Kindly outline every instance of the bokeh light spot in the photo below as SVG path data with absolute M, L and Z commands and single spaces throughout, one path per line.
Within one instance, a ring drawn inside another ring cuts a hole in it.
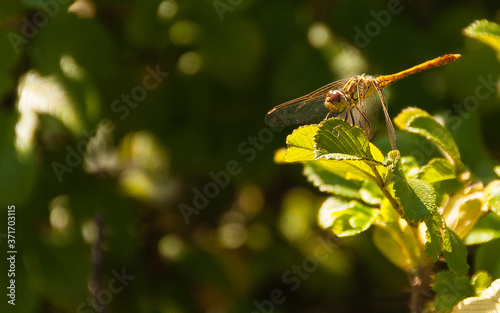
M 189 45 L 193 43 L 197 36 L 198 30 L 198 25 L 190 21 L 185 20 L 181 20 L 174 23 L 170 28 L 169 33 L 169 37 L 172 43 L 179 46 Z
M 330 63 L 331 69 L 341 77 L 348 77 L 361 74 L 366 72 L 368 67 L 367 63 L 362 57 L 358 50 L 354 48 L 347 47 L 331 58 Z
M 71 214 L 68 207 L 69 203 L 69 198 L 66 196 L 58 196 L 51 202 L 50 207 L 50 214 L 49 219 L 51 227 L 56 230 L 63 231 L 68 227 L 71 221 Z
M 331 37 L 331 33 L 327 25 L 321 22 L 316 22 L 309 27 L 308 34 L 308 39 L 312 47 L 319 48 L 323 47 L 329 43 Z
M 72 56 L 68 55 L 62 55 L 60 59 L 60 67 L 65 76 L 76 80 L 82 80 L 84 77 L 85 71 L 82 67 L 78 65 L 76 61 Z
M 219 238 L 222 245 L 227 248 L 232 249 L 238 248 L 242 246 L 246 242 L 247 238 L 247 231 L 244 225 L 239 223 L 228 223 L 223 225 L 219 229 Z
M 183 250 L 185 245 L 183 241 L 179 235 L 175 234 L 170 234 L 163 236 L 160 240 L 158 244 L 158 250 L 160 255 L 164 258 L 168 260 L 178 260 L 181 258 Z
M 199 72 L 202 66 L 202 59 L 199 53 L 192 51 L 184 53 L 179 59 L 178 64 L 178 66 L 179 70 L 184 73 L 187 74 L 191 75 L 196 73 Z
M 242 211 L 246 213 L 247 216 L 252 217 L 263 207 L 264 203 L 264 196 L 261 190 L 258 186 L 253 185 L 250 185 L 243 187 L 238 196 L 238 204 Z
M 98 234 L 98 229 L 96 223 L 92 220 L 88 220 L 84 222 L 83 221 L 81 228 L 81 233 L 84 240 L 87 244 L 93 244 L 96 242 Z
M 178 10 L 178 3 L 172 0 L 166 0 L 161 2 L 159 6 L 158 5 L 157 15 L 160 20 L 167 20 L 172 18 L 176 15 Z

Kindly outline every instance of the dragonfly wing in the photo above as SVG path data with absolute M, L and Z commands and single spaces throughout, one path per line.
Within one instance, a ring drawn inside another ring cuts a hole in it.
M 319 123 L 326 117 L 329 112 L 329 109 L 325 107 L 324 102 L 325 101 L 324 97 L 317 97 L 316 99 L 306 100 L 275 109 L 267 114 L 265 118 L 266 124 L 272 127 L 285 126 L 299 124 L 308 124 Z
M 266 124 L 272 127 L 289 126 L 287 125 L 304 124 L 319 123 L 327 116 L 330 111 L 324 104 L 328 91 L 338 89 L 344 87 L 348 79 L 343 79 L 329 84 L 318 89 L 302 97 L 289 101 L 278 106 L 269 111 L 265 118 Z
M 382 106 L 385 118 L 387 130 L 391 147 L 393 150 L 397 150 L 396 143 L 396 137 L 395 130 L 390 117 L 388 113 L 387 106 L 387 102 L 383 92 L 380 88 L 376 87 L 376 90 L 379 98 L 382 104 Z
M 364 130 L 367 137 L 370 141 L 374 137 L 376 130 L 378 122 L 378 111 L 381 105 L 381 100 L 377 92 L 375 92 L 375 88 L 372 84 L 358 83 L 358 102 L 355 108 L 352 109 L 352 114 L 355 124 Z

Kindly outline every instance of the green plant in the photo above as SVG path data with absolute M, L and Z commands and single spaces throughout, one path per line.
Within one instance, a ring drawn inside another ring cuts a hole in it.
M 412 312 L 432 311 L 437 312 L 463 312 L 473 310 L 488 312 L 499 309 L 499 298 L 500 280 L 492 281 L 492 273 L 471 270 L 467 259 L 468 253 L 467 245 L 499 244 L 494 240 L 500 237 L 500 180 L 496 179 L 484 184 L 477 180 L 462 161 L 460 153 L 450 132 L 432 116 L 421 109 L 410 107 L 402 111 L 394 120 L 400 130 L 420 136 L 434 144 L 441 153 L 441 157 L 430 158 L 426 164 L 419 164 L 414 157 L 392 150 L 385 157 L 376 146 L 368 142 L 364 133 L 359 127 L 352 127 L 342 119 L 332 118 L 318 124 L 299 127 L 286 140 L 287 148 L 276 152 L 275 158 L 280 163 L 303 163 L 304 174 L 319 190 L 328 194 L 319 211 L 318 217 L 319 223 L 323 228 L 328 228 L 339 237 L 354 236 L 372 227 L 373 240 L 377 248 L 393 263 L 408 274 L 412 290 L 410 307 Z M 495 47 L 500 47 L 499 36 L 487 31 L 500 29 L 497 25 L 483 20 L 476 22 L 466 29 L 465 34 L 479 39 Z M 476 261 L 481 264 L 492 258 L 498 264 L 498 252 L 491 254 L 478 254 Z M 449 270 L 436 273 L 436 264 L 445 261 Z M 500 177 L 500 166 L 493 170 Z
M 441 259 L 447 263 L 451 276 L 442 272 L 435 278 L 433 290 L 437 293 L 435 309 L 439 311 L 448 311 L 463 298 L 476 295 L 468 276 L 467 249 L 464 243 L 471 244 L 485 243 L 500 235 L 498 229 L 493 230 L 493 235 L 486 238 L 472 229 L 481 218 L 497 222 L 500 211 L 500 180 L 493 180 L 485 186 L 480 182 L 474 182 L 473 176 L 462 163 L 458 149 L 449 131 L 425 111 L 415 108 L 407 108 L 395 118 L 395 123 L 401 130 L 420 135 L 435 144 L 442 153 L 442 157 L 432 158 L 427 164 L 419 165 L 412 156 L 401 156 L 398 150 L 390 151 L 385 158 L 378 148 L 371 143 L 367 144 L 363 131 L 358 127 L 351 127 L 341 119 L 333 118 L 316 125 L 309 125 L 298 128 L 286 140 L 288 148 L 277 152 L 276 159 L 287 163 L 301 162 L 304 166 L 304 175 L 320 190 L 330 194 L 319 209 L 319 222 L 322 227 L 328 228 L 339 237 L 355 236 L 373 226 L 373 239 L 378 249 L 394 264 L 409 274 L 413 290 L 411 307 L 414 312 L 419 312 L 424 306 L 432 281 L 433 265 Z M 452 297 L 442 298 L 451 291 L 439 285 L 449 286 L 444 280 L 454 281 L 449 277 L 458 278 L 468 288 L 456 288 Z M 485 285 L 481 283 L 480 288 L 484 289 Z

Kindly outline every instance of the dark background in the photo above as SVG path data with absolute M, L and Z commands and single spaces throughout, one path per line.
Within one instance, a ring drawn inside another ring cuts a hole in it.
M 445 118 L 457 141 L 465 164 L 484 182 L 493 177 L 492 167 L 500 156 L 499 100 L 498 89 L 490 86 L 488 96 L 475 102 L 481 79 L 498 81 L 499 65 L 494 50 L 462 34 L 463 29 L 478 18 L 500 22 L 499 1 L 222 1 L 140 1 L 41 1 L 3 1 L 0 7 L 0 219 L 1 251 L 7 251 L 7 205 L 16 206 L 16 308 L 7 304 L 7 296 L 0 296 L 1 312 L 94 312 L 87 301 L 89 281 L 97 295 L 100 312 L 259 312 L 316 312 L 407 312 L 409 289 L 406 274 L 391 264 L 374 248 L 369 231 L 353 238 L 333 239 L 317 225 L 317 211 L 325 196 L 306 181 L 299 165 L 275 165 L 272 153 L 284 144 L 293 127 L 273 132 L 264 123 L 264 116 L 273 106 L 305 94 L 335 80 L 363 73 L 390 74 L 447 53 L 461 53 L 463 58 L 451 64 L 412 76 L 386 89 L 392 118 L 405 107 L 416 106 Z M 398 132 L 398 149 L 423 163 L 437 152 L 433 145 Z M 374 142 L 386 153 L 390 147 L 382 119 Z M 7 287 L 8 264 L 4 256 L 0 257 L 2 290 Z M 149 75 L 154 68 L 163 73 L 154 89 Z M 123 271 L 131 277 L 120 285 L 114 277 Z M 91 251 L 96 240 L 102 248 Z M 95 226 L 96 217 L 102 221 L 101 228 Z M 127 105 L 122 95 L 132 96 Z M 95 135 L 90 142 L 85 133 Z

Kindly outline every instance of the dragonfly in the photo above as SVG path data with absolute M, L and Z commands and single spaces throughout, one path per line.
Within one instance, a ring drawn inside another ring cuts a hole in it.
M 339 80 L 326 85 L 306 95 L 279 105 L 268 112 L 265 118 L 265 123 L 272 127 L 279 127 L 292 125 L 317 123 L 332 117 L 340 117 L 353 126 L 359 126 L 365 133 L 368 140 L 372 139 L 375 133 L 378 110 L 382 105 L 391 148 L 396 151 L 396 137 L 394 128 L 387 110 L 387 101 L 383 92 L 384 88 L 397 81 L 419 72 L 447 64 L 460 58 L 461 54 L 446 54 L 394 74 L 375 76 L 363 74 Z

